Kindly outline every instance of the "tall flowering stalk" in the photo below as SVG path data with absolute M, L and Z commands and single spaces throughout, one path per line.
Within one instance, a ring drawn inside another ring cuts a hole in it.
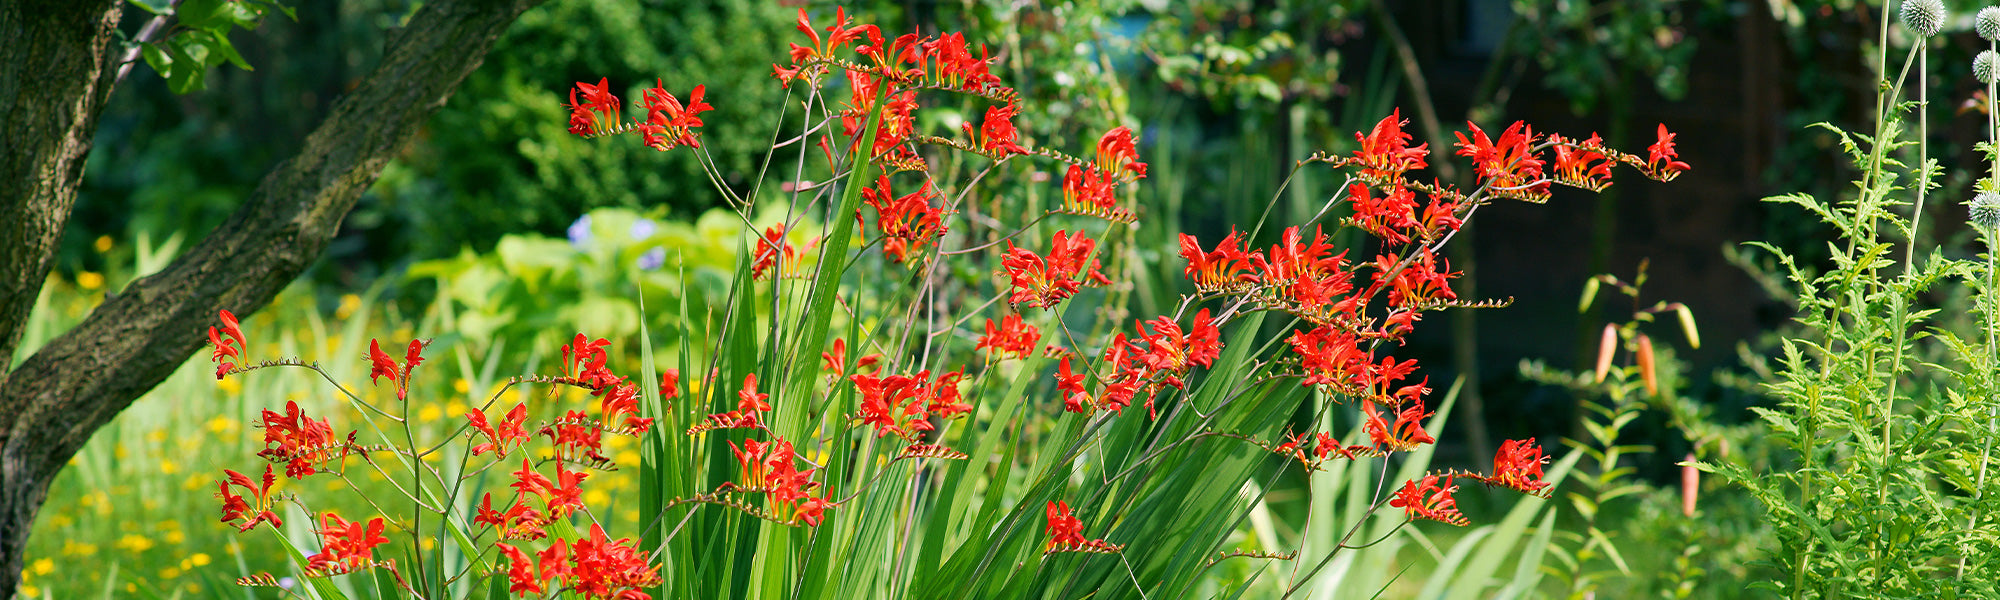
M 1035 108 L 995 73 L 992 53 L 960 33 L 888 35 L 837 10 L 830 20 L 799 11 L 798 36 L 771 73 L 804 111 L 796 135 L 779 135 L 772 152 L 796 159 L 781 193 L 733 187 L 702 150 L 699 113 L 729 93 L 696 85 L 683 103 L 659 79 L 644 94 L 645 119 L 627 123 L 608 81 L 575 84 L 570 131 L 585 138 L 635 134 L 650 148 L 693 153 L 746 225 L 730 303 L 706 335 L 664 353 L 679 365 L 656 391 L 652 346 L 578 337 L 560 350 L 560 375 L 511 379 L 509 383 L 579 387 L 602 399 L 596 413 L 574 410 L 536 426 L 520 406 L 480 405 L 462 428 L 469 470 L 512 473 L 511 492 L 481 495 L 476 509 L 459 509 L 459 486 L 411 453 L 355 440 L 297 449 L 315 469 L 343 457 L 404 456 L 411 505 L 468 534 L 473 560 L 460 574 L 426 576 L 401 588 L 417 596 L 441 595 L 476 574 L 502 580 L 513 594 L 601 597 L 843 597 L 906 592 L 915 597 L 1111 596 L 1185 592 L 1219 559 L 1297 560 L 1298 550 L 1215 551 L 1238 524 L 1222 517 L 1242 510 L 1233 494 L 1268 460 L 1314 473 L 1340 461 L 1386 471 L 1391 457 L 1437 444 L 1430 376 L 1395 352 L 1430 312 L 1507 304 L 1459 297 L 1443 248 L 1479 209 L 1501 199 L 1548 202 L 1554 184 L 1601 191 L 1621 163 L 1663 182 L 1686 170 L 1664 125 L 1644 156 L 1603 147 L 1598 139 L 1543 135 L 1518 122 L 1492 135 L 1471 123 L 1452 150 L 1477 168 L 1477 186 L 1467 191 L 1423 182 L 1431 148 L 1411 145 L 1398 113 L 1383 119 L 1351 154 L 1316 154 L 1292 165 L 1345 172 L 1346 181 L 1313 219 L 1285 226 L 1268 239 L 1234 233 L 1212 244 L 1182 233 L 1178 244 L 1189 286 L 1171 311 L 1130 319 L 1091 318 L 1088 307 L 1131 280 L 1133 252 L 1116 233 L 1147 213 L 1135 192 L 1151 170 L 1132 127 L 1110 126 L 1080 155 L 1039 144 L 1012 121 Z M 1471 482 L 1547 497 L 1542 449 L 1532 440 L 1509 440 L 1488 472 L 1434 472 L 1379 484 L 1365 511 L 1466 526 L 1453 494 Z M 604 517 L 579 494 L 595 472 L 620 466 L 599 450 L 604 436 L 637 436 L 645 449 L 637 537 L 611 540 Z M 1349 440 L 1329 431 L 1289 432 L 1283 424 L 1301 403 L 1363 423 Z M 1003 191 L 1030 178 L 1042 172 L 1063 199 L 1045 208 L 1015 203 Z M 944 105 L 983 119 L 955 130 L 927 131 L 922 112 Z M 425 347 L 414 343 L 404 361 L 381 365 L 401 397 Z M 1306 584 L 1357 534 L 1358 522 L 1332 551 L 1294 569 L 1290 590 Z M 227 505 L 240 519 L 255 519 L 268 501 L 245 476 L 247 496 Z M 623 377 L 608 356 L 635 344 L 642 359 L 638 378 Z M 1368 244 L 1340 249 L 1330 240 L 1349 227 L 1368 236 Z M 825 236 L 799 245 L 791 233 L 816 222 Z M 1267 318 L 1289 320 L 1275 339 L 1257 340 Z M 227 339 L 217 334 L 217 360 L 241 361 Z M 1163 510 L 1217 516 L 1188 525 Z

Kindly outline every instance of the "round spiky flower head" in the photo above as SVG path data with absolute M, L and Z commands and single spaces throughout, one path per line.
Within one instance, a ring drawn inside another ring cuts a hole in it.
M 1975 28 L 1979 36 L 1988 41 L 2000 41 L 2000 6 L 1989 6 L 1978 11 L 1975 21 Z
M 1940 31 L 1946 15 L 1946 10 L 1941 0 L 1905 0 L 1901 7 L 1900 18 L 1903 25 L 1920 38 L 1932 37 Z
M 1991 49 L 1980 52 L 1975 58 L 1973 65 L 1973 73 L 1980 82 L 1990 84 L 1995 83 L 1996 75 L 2000 75 L 2000 55 Z
M 1973 225 L 1984 231 L 1995 231 L 1996 227 L 2000 227 L 2000 193 L 1988 191 L 1977 194 L 1969 205 L 1969 219 Z

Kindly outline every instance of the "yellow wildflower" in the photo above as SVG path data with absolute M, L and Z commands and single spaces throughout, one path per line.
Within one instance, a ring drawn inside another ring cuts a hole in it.
M 361 300 L 357 294 L 344 294 L 340 299 L 340 303 L 335 312 L 335 318 L 345 320 L 355 313 L 361 307 Z
M 186 560 L 191 566 L 196 567 L 206 566 L 211 563 L 211 557 L 204 553 L 196 553 L 189 556 Z
M 213 433 L 225 433 L 237 426 L 235 421 L 227 417 L 218 416 L 210 419 L 207 423 L 207 429 Z M 223 380 L 226 382 L 235 380 Z M 240 384 L 236 387 L 240 388 Z
M 127 534 L 114 544 L 117 547 L 136 554 L 150 549 L 156 544 L 149 538 L 134 534 Z
M 463 378 L 456 378 L 453 382 L 454 391 L 459 394 L 466 394 L 469 392 L 470 388 L 469 382 Z
M 94 240 L 94 247 L 97 252 L 102 253 L 107 252 L 113 247 L 114 241 L 109 235 L 103 235 Z
M 179 465 L 172 460 L 168 459 L 163 459 L 159 466 L 159 470 L 162 474 L 171 475 L 179 472 Z
M 105 280 L 104 276 L 98 273 L 89 271 L 79 272 L 76 278 L 77 285 L 81 288 L 87 290 L 96 290 L 101 288 L 105 285 Z
M 178 578 L 181 574 L 182 570 L 177 567 L 170 566 L 159 570 L 159 578 L 169 580 Z
M 42 558 L 37 560 L 30 566 L 28 570 L 36 575 L 45 576 L 50 574 L 55 570 L 55 566 L 51 558 Z
M 38 587 L 30 585 L 24 585 L 19 588 L 20 593 L 25 597 L 36 597 L 41 595 L 41 592 Z
M 437 421 L 443 416 L 444 412 L 441 407 L 435 404 L 427 404 L 420 409 L 417 417 L 419 422 L 424 423 L 428 423 Z
M 83 556 L 90 556 L 95 554 L 97 548 L 95 544 L 77 542 L 73 540 L 65 540 L 62 552 L 64 555 Z

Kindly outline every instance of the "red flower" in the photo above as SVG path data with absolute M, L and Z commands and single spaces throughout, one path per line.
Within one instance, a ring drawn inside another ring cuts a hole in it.
M 1657 129 L 1657 141 L 1648 147 L 1649 156 L 1646 168 L 1654 177 L 1663 181 L 1669 180 L 1690 168 L 1686 163 L 1678 161 L 1674 143 L 1675 134 L 1671 133 L 1662 122 Z
M 218 497 L 223 502 L 223 515 L 220 522 L 231 523 L 240 519 L 246 520 L 236 527 L 245 533 L 260 523 L 270 523 L 274 529 L 283 523 L 272 509 L 273 500 L 269 489 L 276 483 L 273 468 L 267 465 L 260 485 L 253 483 L 250 477 L 232 470 L 225 470 L 226 478 L 219 485 Z M 245 500 L 243 496 L 231 492 L 231 486 L 240 487 L 254 499 L 254 504 Z
M 395 360 L 382 351 L 377 340 L 371 340 L 371 344 L 369 357 L 372 365 L 371 374 L 371 384 L 378 383 L 380 377 L 388 377 L 394 383 L 400 378 L 400 370 Z
M 662 371 L 658 392 L 662 400 L 667 400 L 677 398 L 680 392 L 680 373 L 677 368 L 667 368 Z
M 514 483 L 509 485 L 521 496 L 534 495 L 546 500 L 552 490 L 553 485 L 547 478 L 536 471 L 532 464 L 532 459 L 524 458 L 522 468 L 512 473 L 515 479 Z
M 774 266 L 778 266 L 779 277 L 785 276 L 797 261 L 798 250 L 786 237 L 786 228 L 781 224 L 768 227 L 758 239 L 753 255 L 752 274 L 754 279 L 764 279 Z M 778 263 L 782 257 L 783 264 Z
M 995 354 L 1010 354 L 1018 358 L 1025 359 L 1033 353 L 1041 335 L 1038 328 L 1024 323 L 1018 314 L 1007 314 L 997 328 L 992 318 L 986 319 L 985 334 L 978 339 L 975 350 L 983 349 Z
M 1122 168 L 1141 178 L 1146 176 L 1147 164 L 1137 161 L 1138 157 L 1132 131 L 1127 127 L 1121 126 L 1108 131 L 1100 139 L 1096 147 L 1096 168 L 1105 173 L 1106 177 Z
M 509 594 L 542 594 L 544 590 L 544 580 L 539 574 L 535 564 L 531 562 L 524 552 L 511 545 L 499 544 L 498 548 L 509 560 L 508 578 L 510 585 Z
M 350 443 L 344 444 L 335 438 L 333 431 L 325 419 L 314 420 L 304 414 L 295 401 L 287 401 L 286 412 L 281 414 L 268 409 L 262 410 L 260 421 L 256 426 L 263 428 L 266 447 L 257 454 L 273 462 L 287 462 L 287 477 L 302 478 L 318 472 L 314 465 L 343 456 L 352 448 L 350 433 Z
M 918 191 L 896 198 L 890 188 L 890 178 L 885 174 L 878 178 L 876 188 L 863 188 L 862 195 L 867 204 L 877 212 L 876 227 L 884 236 L 884 254 L 894 262 L 905 262 L 910 252 L 921 252 L 925 245 L 948 230 L 940 222 L 941 209 L 930 206 L 929 200 L 938 196 L 927 181 Z
M 1367 351 L 1361 348 L 1361 342 L 1354 333 L 1329 326 L 1321 326 L 1309 331 L 1294 331 L 1287 342 L 1300 357 L 1304 376 L 1301 386 L 1326 385 L 1341 393 L 1352 395 L 1360 395 L 1366 392 L 1362 383 L 1368 371 L 1370 357 Z
M 1423 429 L 1421 420 L 1434 413 L 1424 412 L 1420 403 L 1412 402 L 1405 405 L 1398 414 L 1393 426 L 1389 424 L 1376 412 L 1373 400 L 1363 400 L 1365 419 L 1364 429 L 1377 447 L 1392 451 L 1408 452 L 1423 444 L 1435 443 L 1435 438 Z
M 979 136 L 975 136 L 970 122 L 961 126 L 969 138 L 978 138 L 976 142 L 980 148 L 997 159 L 1003 159 L 1016 154 L 1026 154 L 1027 150 L 1018 144 L 1018 132 L 1011 119 L 1018 115 L 1019 106 L 1011 103 L 987 108 L 984 120 L 979 130 Z
M 589 599 L 647 600 L 651 597 L 640 590 L 660 584 L 661 578 L 648 563 L 648 555 L 638 550 L 630 537 L 610 542 L 600 524 L 593 523 L 588 537 L 576 540 L 571 546 L 573 563 L 567 571 L 565 581 L 567 587 Z
M 1371 133 L 1365 136 L 1358 132 L 1354 134 L 1361 147 L 1354 152 L 1353 160 L 1364 167 L 1362 173 L 1365 178 L 1381 179 L 1397 176 L 1410 170 L 1426 168 L 1427 144 L 1411 148 L 1408 144 L 1412 136 L 1403 132 L 1402 127 L 1408 122 L 1399 118 L 1401 110 L 1397 109 L 1376 124 Z
M 1553 135 L 1549 139 L 1554 142 L 1556 181 L 1592 191 L 1601 191 L 1611 184 L 1611 161 L 1603 152 L 1602 139 L 1594 134 L 1581 142 Z
M 1535 441 L 1530 440 L 1506 440 L 1500 447 L 1494 458 L 1494 474 L 1490 476 L 1469 475 L 1469 477 L 1497 487 L 1504 487 L 1528 494 L 1541 496 L 1553 484 L 1541 480 L 1544 466 L 1549 460 Z
M 570 471 L 562 461 L 556 461 L 557 476 L 554 486 L 550 487 L 546 502 L 549 517 L 553 519 L 563 519 L 584 506 L 581 495 L 580 483 L 590 475 L 584 471 Z
M 1461 273 L 1449 271 L 1449 263 L 1436 258 L 1428 246 L 1419 247 L 1414 259 L 1387 255 L 1379 255 L 1375 263 L 1377 286 L 1390 286 L 1389 305 L 1399 308 L 1423 308 L 1440 301 L 1455 300 L 1458 296 L 1449 288 L 1449 280 L 1458 277 Z M 1395 269 L 1406 260 L 1410 263 L 1402 266 L 1401 270 Z
M 1115 209 L 1116 199 L 1114 191 L 1117 179 L 1109 173 L 1097 168 L 1071 164 L 1063 181 L 1064 201 L 1063 208 L 1067 211 L 1084 214 L 1108 213 Z
M 1209 316 L 1208 309 L 1204 308 L 1197 314 L 1191 334 L 1184 333 L 1178 324 L 1164 316 L 1135 325 L 1146 348 L 1136 355 L 1137 362 L 1154 371 L 1175 374 L 1185 374 L 1193 364 L 1209 365 L 1220 353 L 1219 333 Z M 1170 377 L 1169 384 L 1181 387 L 1177 377 Z M 1137 350 L 1137 342 L 1132 347 Z M 1151 333 L 1146 332 L 1150 325 Z
M 579 384 L 594 390 L 602 386 L 616 383 L 620 380 L 606 368 L 607 356 L 604 348 L 609 345 L 609 341 L 601 338 L 591 342 L 586 334 L 578 333 L 571 344 L 561 347 L 562 365 L 562 372 L 568 378 L 576 380 Z
M 1492 140 L 1475 123 L 1466 123 L 1474 135 L 1469 140 L 1463 132 L 1456 133 L 1459 140 L 1457 154 L 1472 158 L 1479 183 L 1490 187 L 1496 195 L 1539 201 L 1547 197 L 1548 181 L 1543 179 L 1543 161 L 1534 153 L 1535 135 L 1523 122 L 1518 121 L 1504 131 L 1497 142 Z
M 892 88 L 887 91 L 887 104 L 882 108 L 874 145 L 869 156 L 885 155 L 901 146 L 915 130 L 915 122 L 911 115 L 916 106 L 916 92 L 912 90 L 899 91 Z M 842 119 L 843 135 L 858 144 L 862 130 L 874 109 L 880 86 L 894 83 L 856 70 L 847 70 L 846 74 L 854 94 L 845 109 L 839 112 Z
M 1046 533 L 1049 539 L 1045 546 L 1045 553 L 1070 552 L 1116 553 L 1124 546 L 1108 544 L 1102 539 L 1085 539 L 1082 534 L 1082 524 L 1071 512 L 1066 502 L 1052 501 L 1047 504 L 1046 512 L 1047 520 Z
M 239 364 L 247 351 L 247 342 L 239 327 L 238 319 L 229 310 L 222 310 L 218 312 L 224 328 L 219 331 L 211 325 L 208 332 L 210 342 L 214 349 L 212 360 L 218 364 L 216 375 L 218 380 L 222 379 L 229 373 L 239 368 Z
M 470 425 L 480 433 L 484 434 L 488 441 L 474 446 L 470 452 L 475 456 L 491 450 L 499 456 L 503 457 L 530 439 L 530 434 L 525 430 L 526 404 L 518 404 L 510 410 L 497 428 L 490 424 L 483 411 L 475 408 L 467 410 L 466 417 Z
M 1448 476 L 1440 486 L 1437 475 L 1426 475 L 1421 481 L 1411 480 L 1389 501 L 1392 507 L 1405 508 L 1407 518 L 1432 520 L 1465 527 L 1470 523 L 1458 510 L 1452 495 L 1457 489 Z
M 578 81 L 571 91 L 569 107 L 571 111 L 569 132 L 576 135 L 587 136 L 601 134 L 620 123 L 618 98 L 609 91 L 608 79 L 602 78 L 596 86 Z M 583 95 L 583 101 L 579 103 L 577 97 L 580 91 Z
M 1230 234 L 1221 240 L 1212 252 L 1202 252 L 1195 237 L 1184 233 L 1180 235 L 1180 255 L 1189 262 L 1183 271 L 1199 290 L 1209 292 L 1230 290 L 1239 291 L 1256 282 L 1254 271 L 1265 268 L 1265 259 L 1261 252 L 1247 253 L 1239 247 L 1238 232 L 1232 227 Z
M 698 115 L 702 112 L 713 110 L 713 106 L 703 102 L 705 86 L 697 84 L 689 94 L 689 101 L 685 106 L 673 95 L 665 90 L 661 81 L 656 78 L 656 87 L 644 91 L 644 105 L 648 112 L 647 120 L 635 128 L 644 136 L 645 144 L 658 150 L 665 151 L 679 146 L 700 147 L 699 139 L 692 130 L 705 124 Z
M 306 574 L 310 576 L 325 576 L 351 572 L 371 566 L 373 548 L 388 542 L 382 534 L 385 526 L 385 520 L 379 516 L 364 523 L 347 521 L 329 511 L 323 515 L 322 527 L 319 532 L 323 545 L 322 551 L 307 558 Z
M 1026 249 L 1013 246 L 1011 242 L 1002 263 L 1014 287 L 1009 302 L 1018 305 L 1023 303 L 1043 308 L 1052 307 L 1076 293 L 1083 283 L 1077 277 L 1082 276 L 1100 285 L 1110 283 L 1102 274 L 1098 261 L 1090 257 L 1096 243 L 1081 232 L 1071 237 L 1067 231 L 1058 231 L 1053 237 L 1051 250 L 1045 258 Z M 1089 260 L 1087 269 L 1085 259 Z
M 1066 412 L 1082 413 L 1086 412 L 1085 407 L 1093 403 L 1086 391 L 1083 383 L 1088 373 L 1073 373 L 1071 369 L 1071 356 L 1063 356 L 1060 362 L 1057 377 L 1057 387 L 1064 401 Z
M 964 402 L 958 385 L 963 376 L 962 372 L 941 373 L 928 389 L 925 411 L 932 415 L 947 419 L 972 413 L 973 407 Z
M 770 411 L 772 406 L 764 401 L 769 398 L 769 394 L 759 393 L 757 389 L 757 379 L 755 373 L 746 374 L 743 387 L 738 393 L 739 399 L 738 410 L 745 412 L 765 412 Z

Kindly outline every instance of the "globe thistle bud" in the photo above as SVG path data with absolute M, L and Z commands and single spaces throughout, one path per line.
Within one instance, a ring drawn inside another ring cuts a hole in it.
M 1946 10 L 1941 0 L 1905 0 L 1901 7 L 1900 16 L 1902 24 L 1919 38 L 1928 38 L 1934 36 L 1940 31 L 1946 16 Z
M 1969 220 L 1976 227 L 1984 231 L 1994 231 L 1996 227 L 2000 227 L 2000 193 L 1990 192 L 1978 193 L 1969 205 Z
M 1986 50 L 1980 52 L 1975 58 L 1973 65 L 1973 73 L 1980 82 L 1990 84 L 1996 82 L 1996 75 L 2000 75 L 2000 54 L 1996 54 L 1993 50 Z
M 1990 42 L 1995 41 L 2000 41 L 2000 6 L 1990 6 L 1980 10 L 1975 20 L 1975 29 L 1980 37 Z

